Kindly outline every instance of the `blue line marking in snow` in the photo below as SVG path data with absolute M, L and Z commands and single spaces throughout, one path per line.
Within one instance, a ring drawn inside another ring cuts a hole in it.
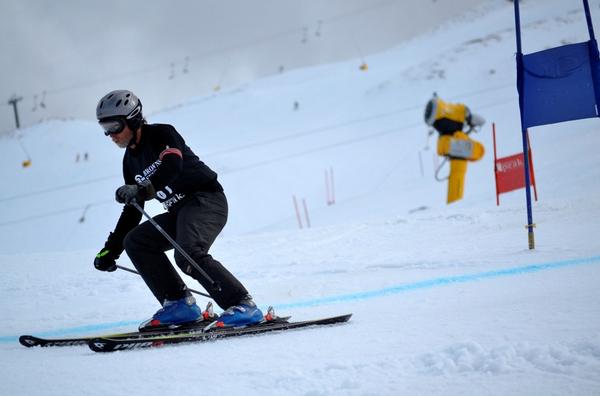
M 316 306 L 340 302 L 344 302 L 369 299 L 407 292 L 417 290 L 426 289 L 458 283 L 463 283 L 479 281 L 487 279 L 519 275 L 554 269 L 579 265 L 592 264 L 600 262 L 600 256 L 593 256 L 587 258 L 575 259 L 503 269 L 472 274 L 443 277 L 399 285 L 371 291 L 352 293 L 313 299 L 291 303 L 277 305 L 276 307 L 280 309 L 285 309 Z
M 523 266 L 464 275 L 442 277 L 394 286 L 376 290 L 337 295 L 283 304 L 276 304 L 275 307 L 279 309 L 303 308 L 342 302 L 355 301 L 381 297 L 418 290 L 426 289 L 460 283 L 474 282 L 489 279 L 527 274 L 543 271 L 579 265 L 595 264 L 600 262 L 600 255 L 584 258 L 574 259 Z M 92 333 L 99 331 L 135 325 L 142 321 L 122 321 L 116 322 L 95 324 L 48 331 L 35 334 L 40 337 L 56 337 L 75 334 Z M 0 343 L 11 343 L 18 341 L 18 336 L 0 336 Z

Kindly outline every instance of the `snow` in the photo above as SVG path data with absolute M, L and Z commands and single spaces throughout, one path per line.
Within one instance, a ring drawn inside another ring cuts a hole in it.
M 510 2 L 485 1 L 468 15 L 388 51 L 368 57 L 369 70 L 361 73 L 358 60 L 300 70 L 260 80 L 214 96 L 194 98 L 148 120 L 173 124 L 206 163 L 218 171 L 230 203 L 230 220 L 211 252 L 244 282 L 262 308 L 271 305 L 298 320 L 353 312 L 349 324 L 208 343 L 97 355 L 85 347 L 25 349 L 15 339 L 21 334 L 60 336 L 110 333 L 134 328 L 159 307 L 141 280 L 128 272 L 101 273 L 91 263 L 121 211 L 112 196 L 119 184 L 121 151 L 105 138 L 94 121 L 51 121 L 18 132 L 18 137 L 31 156 L 32 167 L 21 168 L 24 155 L 15 136 L 0 138 L 2 192 L 0 196 L 1 264 L 0 301 L 5 322 L 0 333 L 0 395 L 121 395 L 186 393 L 268 395 L 395 395 L 399 394 L 600 395 L 600 299 L 596 288 L 600 281 L 600 197 L 597 119 L 532 128 L 531 137 L 539 200 L 533 204 L 536 250 L 528 250 L 524 190 L 503 194 L 497 207 L 493 174 L 492 120 L 498 127 L 499 157 L 514 154 L 522 150 L 515 83 L 513 10 Z M 446 184 L 434 181 L 434 138 L 427 142 L 421 111 L 434 90 L 444 99 L 462 101 L 489 121 L 476 137 L 488 150 L 481 161 L 469 164 L 464 200 L 446 206 Z M 579 0 L 525 1 L 521 10 L 525 53 L 563 44 L 587 40 L 584 15 Z M 291 196 L 307 201 L 312 227 L 299 230 Z M 334 169 L 337 204 L 326 205 L 324 171 Z M 76 154 L 88 152 L 90 160 L 75 162 Z M 598 2 L 592 2 L 592 16 L 598 21 Z M 150 213 L 158 213 L 161 207 L 152 204 Z M 125 255 L 118 263 L 131 267 Z

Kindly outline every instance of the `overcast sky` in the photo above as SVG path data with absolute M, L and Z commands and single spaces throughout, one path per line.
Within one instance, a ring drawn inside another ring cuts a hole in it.
M 173 0 L 169 1 L 121 0 L 88 1 L 84 0 L 0 0 L 0 134 L 14 128 L 13 110 L 7 103 L 13 94 L 23 98 L 19 103 L 21 126 L 28 126 L 44 118 L 67 117 L 94 119 L 97 100 L 111 89 L 132 89 L 141 97 L 147 112 L 157 111 L 193 96 L 211 93 L 217 84 L 225 89 L 257 77 L 308 65 L 360 57 L 396 45 L 406 38 L 429 30 L 451 17 L 464 12 L 483 0 Z

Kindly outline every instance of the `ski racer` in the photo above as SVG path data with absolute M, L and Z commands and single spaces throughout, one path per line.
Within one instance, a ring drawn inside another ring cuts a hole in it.
M 149 319 L 140 324 L 140 330 L 177 326 L 207 319 L 209 312 L 202 312 L 182 279 L 164 252 L 174 248 L 151 222 L 141 222 L 142 212 L 130 204 L 136 202 L 143 208 L 145 200 L 158 199 L 167 211 L 153 218 L 210 278 L 208 279 L 186 259 L 178 249 L 174 253 L 175 263 L 184 273 L 199 281 L 218 305 L 225 310 L 218 319 L 217 326 L 224 327 L 253 325 L 263 321 L 263 315 L 242 283 L 209 253 L 209 249 L 225 225 L 228 217 L 228 207 L 226 197 L 215 173 L 196 156 L 173 126 L 166 124 L 148 124 L 142 114 L 142 102 L 129 90 L 117 90 L 108 93 L 99 100 L 96 110 L 97 119 L 105 134 L 120 148 L 125 149 L 123 160 L 124 184 L 115 191 L 116 202 L 125 205 L 114 229 L 94 261 L 95 268 L 101 271 L 116 271 L 116 261 L 124 250 L 162 307 Z

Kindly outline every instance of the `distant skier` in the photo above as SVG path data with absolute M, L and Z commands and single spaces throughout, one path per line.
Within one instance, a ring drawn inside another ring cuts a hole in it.
M 202 311 L 164 252 L 173 248 L 150 221 L 140 224 L 142 214 L 130 204 L 135 200 L 142 207 L 145 200 L 157 199 L 168 211 L 153 218 L 183 249 L 216 284 L 210 282 L 176 250 L 175 262 L 184 273 L 199 281 L 219 306 L 225 310 L 216 324 L 225 327 L 257 324 L 263 316 L 246 289 L 225 267 L 208 253 L 210 247 L 226 223 L 228 214 L 227 201 L 216 174 L 196 156 L 173 126 L 166 124 L 147 124 L 143 117 L 141 101 L 129 90 L 115 90 L 100 99 L 96 111 L 97 118 L 105 133 L 118 147 L 126 149 L 123 160 L 124 185 L 118 188 L 115 193 L 117 202 L 125 205 L 115 228 L 94 260 L 95 269 L 112 272 L 117 269 L 115 262 L 124 249 L 162 307 L 151 318 L 140 325 L 141 330 L 178 325 L 197 321 L 210 316 L 210 312 Z

